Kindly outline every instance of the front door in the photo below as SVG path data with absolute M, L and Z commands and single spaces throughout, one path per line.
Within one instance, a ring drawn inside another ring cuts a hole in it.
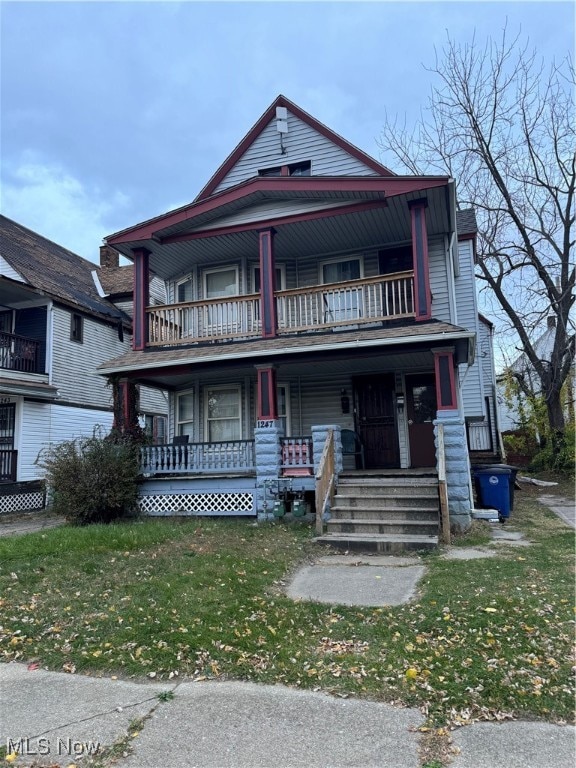
M 398 439 L 393 397 L 394 389 L 394 377 L 391 373 L 378 376 L 356 379 L 355 388 L 357 404 L 357 428 L 364 447 L 365 463 L 365 469 L 397 468 L 399 464 L 399 456 Z
M 436 466 L 436 456 L 434 442 L 434 430 L 433 421 L 436 417 L 437 408 L 435 378 L 433 374 L 406 375 L 407 409 L 411 467 L 415 468 Z

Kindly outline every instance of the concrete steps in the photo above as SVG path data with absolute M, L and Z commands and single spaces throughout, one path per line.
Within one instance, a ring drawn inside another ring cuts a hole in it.
M 342 549 L 364 551 L 396 553 L 408 550 L 430 549 L 438 546 L 439 506 L 437 475 L 432 471 L 396 470 L 368 473 L 358 472 L 340 476 L 330 519 L 326 524 L 326 532 L 315 541 Z

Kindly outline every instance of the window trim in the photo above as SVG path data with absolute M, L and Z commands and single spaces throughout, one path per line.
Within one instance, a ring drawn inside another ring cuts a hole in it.
M 292 425 L 291 424 L 291 402 L 290 383 L 285 381 L 277 381 L 276 385 L 277 391 L 277 407 L 279 406 L 280 400 L 278 396 L 280 388 L 285 389 L 285 394 L 286 412 L 284 416 L 280 415 L 279 408 L 277 414 L 279 421 L 282 417 L 286 420 L 285 433 L 284 437 L 289 437 L 291 434 Z
M 286 264 L 275 264 L 275 270 L 280 270 L 280 287 L 275 287 L 274 291 L 286 290 Z M 252 263 L 250 268 L 251 286 L 252 293 L 256 294 L 258 291 L 256 289 L 256 271 L 261 269 L 260 264 L 256 263 Z
M 323 279 L 324 273 L 324 266 L 331 264 L 341 263 L 355 261 L 359 261 L 359 268 L 360 276 L 358 279 L 364 279 L 364 254 L 351 254 L 350 256 L 344 257 L 337 257 L 319 262 L 319 270 L 318 279 L 320 285 L 329 285 L 334 283 L 325 283 Z
M 227 384 L 225 385 L 206 385 L 203 387 L 204 415 L 204 432 L 205 442 L 209 443 L 213 442 L 210 437 L 209 423 L 213 421 L 223 420 L 225 419 L 209 419 L 209 393 L 215 391 L 236 390 L 238 397 L 238 415 L 237 419 L 239 423 L 239 440 L 243 440 L 243 423 L 242 384 Z M 230 420 L 230 417 L 225 418 Z
M 84 318 L 81 314 L 77 313 L 71 313 L 70 320 L 70 340 L 76 343 L 83 344 L 84 336 Z M 78 328 L 75 327 L 76 323 L 78 323 Z

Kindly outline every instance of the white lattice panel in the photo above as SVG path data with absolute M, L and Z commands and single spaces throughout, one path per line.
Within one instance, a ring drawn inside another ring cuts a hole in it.
M 253 492 L 208 492 L 188 494 L 154 494 L 142 496 L 139 501 L 141 510 L 144 514 L 159 515 L 210 515 L 227 514 L 231 515 L 238 514 L 255 514 Z
M 32 492 L 10 495 L 0 495 L 0 515 L 4 513 L 11 513 L 21 511 L 35 510 L 44 508 L 44 496 L 42 492 Z

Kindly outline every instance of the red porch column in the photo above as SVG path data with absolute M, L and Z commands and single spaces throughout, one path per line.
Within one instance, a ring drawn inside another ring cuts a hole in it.
M 411 214 L 412 242 L 413 255 L 414 285 L 415 317 L 416 321 L 422 321 L 431 319 L 431 301 L 426 219 L 427 199 L 412 200 L 408 204 Z
M 112 382 L 114 392 L 113 401 L 114 414 L 113 429 L 117 432 L 125 435 L 129 434 L 135 436 L 140 427 L 138 421 L 138 390 L 135 384 L 128 379 L 121 379 Z
M 257 366 L 257 374 L 258 378 L 257 383 L 257 419 L 258 423 L 264 421 L 277 420 L 278 416 L 277 401 L 276 374 L 276 370 L 274 366 L 264 366 Z
M 148 339 L 148 327 L 146 309 L 149 303 L 149 256 L 150 252 L 145 248 L 133 249 L 134 259 L 133 307 L 133 350 L 141 350 L 145 349 Z
M 437 403 L 437 410 L 441 411 L 454 410 L 458 409 L 455 374 L 454 352 L 454 348 L 439 348 L 432 350 L 434 357 L 436 387 Z
M 277 321 L 276 304 L 274 295 L 275 285 L 275 263 L 273 243 L 275 231 L 273 227 L 259 232 L 260 270 L 260 289 L 261 301 L 262 337 L 267 338 L 275 337 L 277 334 Z

